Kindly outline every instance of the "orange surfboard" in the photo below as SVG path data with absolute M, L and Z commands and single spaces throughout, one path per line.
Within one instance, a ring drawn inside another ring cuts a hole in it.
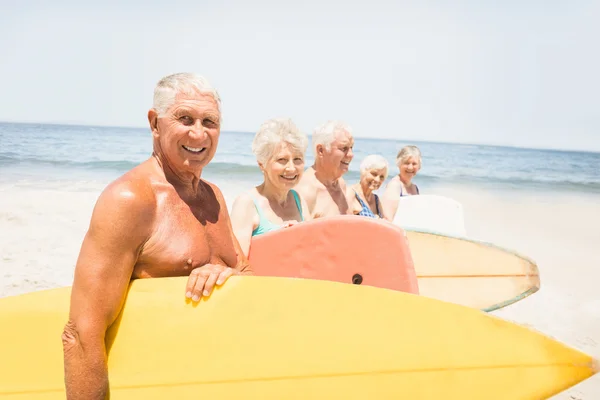
M 418 294 L 418 283 L 407 240 L 402 229 L 392 224 L 382 224 L 369 217 L 348 215 L 316 219 L 253 237 L 248 256 L 256 276 L 266 276 L 291 277 L 334 281 L 352 284 L 360 284 Z

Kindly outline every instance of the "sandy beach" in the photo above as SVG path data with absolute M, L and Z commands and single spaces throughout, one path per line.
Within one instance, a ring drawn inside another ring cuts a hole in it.
M 538 264 L 542 283 L 540 291 L 523 301 L 498 311 L 495 315 L 531 327 L 600 359 L 600 292 L 597 287 L 600 280 L 600 254 L 597 250 L 599 235 L 597 229 L 600 224 L 600 194 L 555 193 L 551 196 L 545 193 L 485 190 L 471 187 L 437 186 L 430 193 L 441 194 L 455 198 L 464 205 L 465 221 L 469 236 L 515 250 L 535 260 Z M 0 184 L 0 297 L 20 294 L 36 290 L 70 285 L 80 245 L 86 230 L 95 201 L 105 183 L 81 184 L 56 184 L 44 187 L 34 182 L 29 184 L 7 183 Z M 552 399 L 600 399 L 600 377 L 598 375 Z M 235 196 L 246 187 L 227 182 L 221 185 L 230 207 Z

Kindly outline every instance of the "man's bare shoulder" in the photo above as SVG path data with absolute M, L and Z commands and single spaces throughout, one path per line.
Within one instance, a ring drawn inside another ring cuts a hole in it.
M 226 205 L 226 200 L 220 188 L 215 184 L 204 179 L 202 179 L 202 181 L 205 187 L 208 191 L 210 193 L 214 194 L 214 195 L 219 203 L 223 205 Z
M 100 195 L 96 203 L 95 212 L 104 212 L 132 213 L 131 216 L 153 214 L 156 208 L 156 197 L 153 188 L 158 178 L 152 174 L 147 166 L 142 163 L 113 181 L 107 185 Z
M 297 185 L 297 188 L 300 190 L 310 191 L 312 193 L 316 189 L 320 188 L 324 185 L 316 178 L 315 171 L 312 167 L 305 171 L 301 179 Z

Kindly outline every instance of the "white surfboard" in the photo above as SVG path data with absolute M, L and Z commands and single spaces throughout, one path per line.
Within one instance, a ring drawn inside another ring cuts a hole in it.
M 393 223 L 407 230 L 413 230 L 433 232 L 444 235 L 466 237 L 463 208 L 461 203 L 451 198 L 438 195 L 414 195 L 400 197 L 398 208 L 393 220 Z

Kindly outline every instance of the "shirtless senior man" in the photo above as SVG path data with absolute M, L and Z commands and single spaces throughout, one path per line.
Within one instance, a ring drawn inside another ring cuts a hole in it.
M 346 197 L 346 184 L 342 177 L 346 173 L 353 158 L 353 149 L 354 141 L 351 129 L 347 124 L 339 121 L 329 121 L 315 129 L 312 138 L 312 142 L 315 159 L 314 163 L 304 174 L 296 189 L 302 196 L 306 202 L 312 217 L 315 218 L 347 214 L 351 213 Z
M 220 97 L 205 79 L 194 74 L 182 73 L 164 77 L 155 87 L 153 108 L 149 110 L 148 117 L 153 139 L 153 152 L 151 157 L 108 185 L 98 198 L 81 249 L 75 270 L 69 318 L 62 336 L 64 352 L 65 384 L 68 399 L 105 399 L 109 392 L 105 333 L 121 311 L 128 286 L 131 279 L 189 275 L 185 296 L 196 302 L 203 296 L 209 296 L 215 285 L 223 284 L 230 275 L 251 273 L 248 263 L 234 235 L 223 195 L 216 186 L 201 179 L 202 170 L 215 155 L 220 133 Z

